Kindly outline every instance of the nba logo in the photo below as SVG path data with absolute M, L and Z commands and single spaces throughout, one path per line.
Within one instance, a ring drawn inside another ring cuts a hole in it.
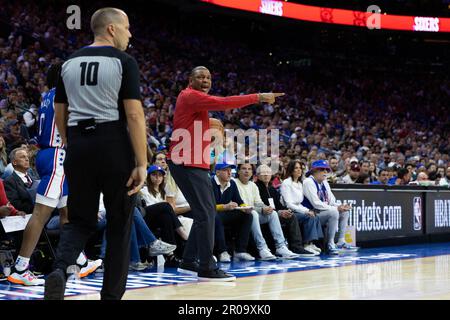
M 413 213 L 414 211 L 413 218 L 413 226 L 415 231 L 418 231 L 422 229 L 422 210 L 421 197 L 414 197 L 413 202 Z

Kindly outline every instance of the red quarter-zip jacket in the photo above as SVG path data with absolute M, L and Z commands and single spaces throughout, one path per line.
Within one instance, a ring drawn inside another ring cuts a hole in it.
M 223 97 L 212 96 L 189 87 L 181 91 L 177 99 L 173 123 L 173 130 L 168 157 L 174 164 L 183 164 L 184 166 L 200 168 L 209 170 L 210 164 L 210 136 L 204 134 L 209 128 L 209 122 L 208 111 L 222 111 L 230 109 L 241 108 L 258 102 L 258 94 Z

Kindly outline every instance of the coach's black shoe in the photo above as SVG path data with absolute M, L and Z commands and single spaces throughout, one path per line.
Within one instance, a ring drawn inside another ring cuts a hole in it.
M 203 270 L 199 270 L 198 275 L 198 279 L 202 281 L 220 282 L 224 282 L 235 281 L 236 277 L 230 274 L 228 274 L 222 270 L 218 268 L 217 269 L 204 271 Z
M 44 300 L 64 300 L 64 296 L 66 283 L 66 276 L 63 270 L 57 269 L 49 274 L 45 282 Z
M 181 273 L 185 273 L 193 276 L 197 276 L 198 274 L 199 268 L 199 264 L 196 262 L 186 262 L 182 261 L 179 265 L 177 269 L 177 271 Z

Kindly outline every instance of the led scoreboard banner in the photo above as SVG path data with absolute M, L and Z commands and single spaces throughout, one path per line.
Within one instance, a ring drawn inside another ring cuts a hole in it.
M 369 6 L 368 12 L 311 6 L 281 1 L 267 0 L 200 0 L 200 1 L 224 7 L 247 11 L 307 21 L 363 27 L 370 29 L 383 29 L 428 32 L 450 32 L 450 18 L 437 17 L 407 16 L 395 15 L 376 13 Z

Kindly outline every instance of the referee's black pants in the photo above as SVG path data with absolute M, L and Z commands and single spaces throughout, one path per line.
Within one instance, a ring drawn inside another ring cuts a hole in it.
M 56 255 L 55 268 L 59 268 L 65 271 L 67 266 L 75 264 L 78 255 L 84 248 L 87 241 L 96 230 L 98 220 L 99 202 L 100 193 L 103 193 L 107 219 L 106 234 L 107 247 L 104 262 L 104 274 L 101 299 L 121 299 L 125 291 L 130 259 L 130 240 L 132 213 L 135 197 L 128 196 L 126 184 L 134 167 L 134 154 L 125 124 L 117 122 L 110 122 L 102 124 L 97 124 L 95 131 L 87 133 L 77 127 L 68 127 L 68 138 L 67 155 L 64 165 L 65 173 L 67 177 L 69 190 L 68 201 L 68 213 L 69 223 L 64 225 L 60 238 Z
M 214 237 L 216 209 L 216 202 L 208 170 L 180 165 L 176 165 L 171 161 L 168 162 L 170 172 L 179 188 L 185 197 L 190 206 L 193 219 L 194 220 L 184 252 L 183 257 L 183 261 L 188 262 L 193 262 L 199 259 L 199 268 L 204 271 L 208 270 L 212 270 L 216 268 L 216 264 L 213 259 Z

